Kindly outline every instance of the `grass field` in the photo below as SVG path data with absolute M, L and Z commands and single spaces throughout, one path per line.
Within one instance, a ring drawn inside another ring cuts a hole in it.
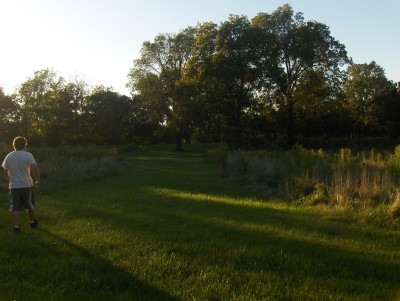
M 237 183 L 218 177 L 215 164 L 203 159 L 203 149 L 192 147 L 181 153 L 173 152 L 170 146 L 145 148 L 127 153 L 119 163 L 123 165 L 120 171 L 98 178 L 71 181 L 58 186 L 43 187 L 37 194 L 39 229 L 31 230 L 26 222 L 21 225 L 21 233 L 12 233 L 8 210 L 6 188 L 1 189 L 2 209 L 0 213 L 0 301 L 57 300 L 161 300 L 243 300 L 400 300 L 400 231 L 359 224 L 352 211 L 327 206 L 314 208 L 296 207 L 287 203 L 263 198 L 253 194 Z

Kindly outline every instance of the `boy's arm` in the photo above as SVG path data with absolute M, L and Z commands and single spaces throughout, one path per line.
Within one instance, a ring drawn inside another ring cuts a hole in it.
M 8 169 L 4 168 L 4 174 L 8 182 L 10 182 L 10 178 L 9 174 Z
M 35 185 L 36 188 L 39 188 L 40 184 L 40 172 L 38 166 L 36 164 L 32 164 L 31 166 L 31 170 L 33 174 L 35 181 L 34 185 Z

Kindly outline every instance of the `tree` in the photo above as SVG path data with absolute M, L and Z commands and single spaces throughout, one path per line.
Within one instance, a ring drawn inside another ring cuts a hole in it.
M 85 117 L 88 121 L 87 126 L 88 126 L 87 130 L 91 138 L 93 143 L 108 144 L 120 144 L 129 142 L 130 116 L 132 105 L 130 98 L 112 91 L 111 88 L 107 88 L 102 86 L 97 86 L 87 98 L 87 104 Z
M 58 76 L 54 70 L 46 69 L 34 72 L 34 76 L 21 84 L 18 91 L 17 98 L 21 108 L 21 118 L 23 126 L 23 134 L 31 137 L 31 140 L 56 145 L 64 143 L 73 144 L 87 142 L 85 137 L 87 121 L 84 117 L 85 109 L 85 100 L 88 93 L 87 83 L 77 78 L 73 81 L 68 82 L 63 78 Z
M 252 25 L 262 30 L 269 41 L 274 40 L 272 49 L 274 49 L 276 59 L 275 64 L 266 70 L 267 72 L 264 77 L 264 92 L 272 105 L 285 112 L 287 120 L 287 137 L 289 146 L 293 145 L 294 141 L 295 121 L 295 106 L 301 99 L 302 95 L 298 91 L 299 84 L 303 81 L 308 73 L 316 71 L 323 75 L 325 82 L 334 84 L 339 82 L 343 77 L 343 71 L 339 68 L 350 61 L 347 56 L 344 45 L 341 44 L 332 37 L 328 27 L 321 23 L 314 21 L 305 21 L 301 13 L 294 14 L 291 6 L 287 4 L 279 8 L 271 14 L 264 13 L 260 13 L 252 19 Z M 264 57 L 271 58 L 270 49 Z M 261 52 L 260 61 L 263 56 Z M 271 62 L 270 58 L 265 60 Z
M 185 80 L 192 83 L 196 88 L 196 97 L 199 109 L 202 109 L 203 125 L 216 136 L 235 147 L 245 144 L 249 133 L 247 127 L 254 124 L 253 120 L 259 116 L 259 106 L 257 94 L 260 78 L 269 62 L 259 60 L 260 49 L 266 47 L 266 41 L 257 28 L 251 27 L 248 19 L 244 16 L 231 15 L 227 21 L 218 26 L 212 23 L 200 24 L 196 30 L 196 39 L 192 56 L 185 74 Z
M 74 81 L 68 82 L 63 85 L 57 93 L 58 104 L 57 111 L 59 126 L 63 130 L 61 134 L 61 142 L 69 144 L 83 144 L 91 140 L 86 134 L 86 130 L 88 126 L 86 116 L 86 99 L 89 93 L 88 84 L 82 80 L 75 78 Z
M 217 113 L 224 140 L 236 147 L 244 143 L 247 124 L 248 117 L 258 110 L 257 103 L 255 99 L 255 93 L 261 72 L 258 57 L 258 51 L 260 47 L 258 32 L 251 27 L 248 19 L 244 16 L 237 16 L 231 15 L 228 20 L 219 26 L 216 42 L 216 52 L 213 58 L 213 67 L 212 79 L 214 82 L 214 94 L 211 100 L 217 103 L 213 107 L 217 109 Z
M 20 128 L 20 119 L 18 115 L 19 109 L 18 103 L 16 102 L 12 96 L 5 95 L 3 88 L 0 85 L 0 141 L 4 142 L 5 141 L 10 142 L 12 138 L 18 135 Z
M 186 100 L 178 98 L 187 94 L 178 93 L 179 87 L 179 83 L 182 77 L 183 71 L 191 55 L 191 51 L 194 41 L 194 30 L 191 26 L 176 34 L 160 34 L 151 42 L 147 41 L 143 43 L 141 51 L 141 57 L 134 61 L 134 66 L 128 75 L 129 80 L 128 85 L 131 89 L 133 95 L 139 95 L 142 99 L 145 106 L 149 111 L 153 118 L 163 125 L 174 130 L 176 138 L 176 146 L 177 150 L 181 150 L 182 137 L 184 133 L 190 126 L 190 118 L 181 114 L 187 110 L 182 109 L 186 104 Z
M 140 96 L 134 95 L 132 98 L 132 103 L 130 117 L 129 139 L 133 142 L 137 144 L 155 144 L 158 142 L 156 134 L 160 127 L 159 122 L 154 122 L 149 113 L 148 109 L 144 106 L 142 98 Z
M 343 94 L 341 86 L 331 86 L 326 80 L 323 73 L 319 70 L 309 70 L 303 77 L 297 86 L 296 93 L 298 100 L 295 105 L 295 117 L 297 128 L 297 133 L 302 136 L 336 136 L 348 133 L 349 127 L 348 112 L 343 104 Z
M 217 98 L 216 92 L 217 90 L 216 76 L 217 68 L 214 62 L 214 58 L 217 52 L 216 47 L 218 32 L 218 27 L 215 23 L 208 22 L 200 24 L 196 27 L 194 45 L 192 50 L 192 54 L 184 70 L 184 73 L 180 83 L 181 88 L 186 86 L 186 90 L 190 90 L 192 94 L 194 111 L 196 113 L 191 115 L 196 133 L 199 137 L 204 136 L 211 140 L 220 140 L 221 136 L 221 129 L 216 106 L 216 101 L 213 100 Z
M 58 93 L 62 88 L 64 84 L 64 79 L 60 77 L 52 70 L 48 69 L 43 70 L 34 72 L 34 77 L 21 84 L 18 91 L 19 102 L 22 110 L 22 119 L 24 135 L 34 137 L 42 140 L 51 136 L 54 138 L 58 139 L 60 131 L 54 128 L 63 123 L 60 119 L 62 115 L 58 114 L 59 110 Z
M 386 94 L 390 92 L 394 89 L 394 84 L 386 78 L 384 69 L 373 61 L 368 64 L 353 64 L 347 68 L 348 77 L 344 85 L 344 91 L 348 105 L 357 129 L 359 129 L 359 133 L 362 135 L 370 134 L 373 129 L 377 126 L 376 114 L 375 113 L 377 109 L 376 105 L 375 98 L 383 94 Z
M 374 100 L 374 107 L 376 107 L 376 118 L 380 135 L 386 135 L 393 138 L 400 138 L 400 91 L 393 89 L 386 93 L 378 95 Z

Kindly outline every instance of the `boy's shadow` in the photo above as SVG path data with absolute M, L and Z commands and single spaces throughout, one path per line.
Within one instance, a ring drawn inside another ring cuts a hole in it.
M 93 254 L 82 248 L 52 233 L 41 227 L 39 231 L 48 236 L 51 243 L 42 241 L 38 248 L 47 248 L 48 252 L 48 259 L 39 259 L 48 262 L 47 272 L 51 275 L 44 277 L 40 275 L 31 280 L 35 282 L 35 286 L 43 286 L 44 283 L 38 283 L 47 277 L 47 282 L 46 286 L 54 287 L 53 294 L 53 301 L 55 296 L 59 295 L 60 299 L 64 300 L 66 291 L 77 300 L 92 300 L 96 295 L 96 300 L 120 300 L 149 300 L 179 301 L 179 299 L 143 281 L 136 278 L 127 272 L 113 265 L 106 260 Z M 57 292 L 57 287 L 65 281 L 69 283 Z M 57 258 L 62 258 L 62 260 L 57 260 Z M 57 262 L 61 263 L 57 267 Z

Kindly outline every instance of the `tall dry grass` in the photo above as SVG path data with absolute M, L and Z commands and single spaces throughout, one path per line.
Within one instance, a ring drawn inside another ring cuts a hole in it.
M 392 152 L 378 152 L 374 151 L 354 153 L 349 149 L 341 149 L 335 153 L 325 152 L 321 150 L 307 150 L 301 147 L 296 147 L 288 151 L 255 151 L 251 152 L 241 151 L 236 151 L 227 155 L 223 167 L 225 176 L 232 177 L 243 181 L 254 189 L 270 196 L 275 196 L 305 204 L 325 204 L 348 207 L 359 207 L 366 208 L 385 204 L 392 207 L 396 202 L 400 203 L 399 189 L 400 169 L 400 145 Z
M 39 166 L 43 185 L 60 185 L 78 181 L 96 179 L 111 174 L 118 170 L 123 163 L 120 154 L 126 150 L 121 148 L 102 146 L 60 146 L 56 147 L 30 147 L 26 150 L 33 154 Z M 0 154 L 3 159 L 12 149 L 9 145 L 0 144 Z

